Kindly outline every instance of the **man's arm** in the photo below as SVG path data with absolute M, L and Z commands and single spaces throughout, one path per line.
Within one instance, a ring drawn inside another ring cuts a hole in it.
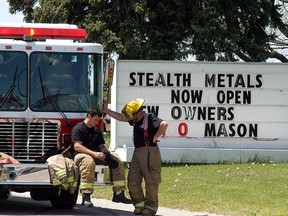
M 84 146 L 83 146 L 81 141 L 75 141 L 74 143 L 74 147 L 75 151 L 79 153 L 83 153 L 89 155 L 94 158 L 97 158 L 103 161 L 105 161 L 106 157 L 104 153 L 100 152 L 96 152 L 89 149 Z
M 113 111 L 109 109 L 108 110 L 108 106 L 107 103 L 104 103 L 104 107 L 103 112 L 107 114 L 113 118 L 115 118 L 117 120 L 125 122 L 128 122 L 127 118 L 121 113 Z
M 168 126 L 167 122 L 166 121 L 162 121 L 160 124 L 160 125 L 156 133 L 153 138 L 153 143 L 157 143 L 159 137 L 164 134 Z

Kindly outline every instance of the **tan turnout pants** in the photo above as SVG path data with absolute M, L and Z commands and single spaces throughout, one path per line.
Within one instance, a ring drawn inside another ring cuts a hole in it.
M 158 146 L 144 146 L 146 147 L 135 148 L 131 162 L 129 171 L 128 176 L 128 187 L 130 195 L 134 203 L 134 207 L 144 208 L 148 208 L 154 210 L 156 214 L 158 207 L 158 191 L 159 185 L 161 181 L 161 157 L 160 152 Z M 146 199 L 143 192 L 142 185 L 141 187 L 143 177 L 145 181 L 146 193 Z M 149 158 L 149 164 L 148 161 L 148 154 L 150 151 Z
M 79 153 L 75 156 L 74 161 L 76 167 L 79 171 L 80 177 L 80 183 L 79 190 L 80 188 L 80 193 L 93 193 L 94 186 L 95 172 L 95 167 L 98 164 L 105 165 L 105 162 L 98 160 L 96 160 L 96 165 L 95 164 L 95 160 L 90 156 L 86 154 Z M 115 192 L 119 191 L 126 190 L 126 186 L 125 169 L 123 163 L 116 155 L 112 154 L 111 155 L 115 161 L 116 159 L 118 163 L 118 167 L 114 169 L 111 169 L 111 179 L 113 186 L 113 191 Z
M 95 170 L 95 163 L 93 158 L 89 155 L 81 153 L 78 153 L 74 158 L 74 162 L 77 170 L 78 170 L 80 177 L 80 182 L 79 189 L 81 194 L 85 193 L 90 194 L 92 194 L 94 190 L 94 186 Z

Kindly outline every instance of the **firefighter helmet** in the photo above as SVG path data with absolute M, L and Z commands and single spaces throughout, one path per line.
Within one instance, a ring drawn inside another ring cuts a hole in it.
M 140 98 L 138 98 L 133 100 L 132 100 L 127 103 L 124 107 L 121 112 L 125 115 L 125 117 L 129 120 L 133 119 L 133 117 L 139 110 L 142 106 L 144 102 L 144 99 Z

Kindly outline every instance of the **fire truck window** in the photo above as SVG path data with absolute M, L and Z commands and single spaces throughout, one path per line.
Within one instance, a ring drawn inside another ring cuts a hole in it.
M 25 110 L 27 107 L 27 55 L 25 52 L 7 51 L 1 51 L 0 54 L 0 110 Z
M 30 74 L 31 78 L 30 87 L 31 91 L 30 96 L 30 106 L 33 111 L 53 111 L 58 112 L 59 110 L 69 112 L 85 111 L 97 101 L 99 103 L 102 93 L 98 91 L 102 88 L 98 84 L 102 77 L 100 65 L 95 65 L 96 60 L 94 55 L 82 53 L 53 53 L 33 52 L 31 55 L 31 70 Z M 98 62 L 101 62 L 101 56 L 96 58 L 99 58 Z

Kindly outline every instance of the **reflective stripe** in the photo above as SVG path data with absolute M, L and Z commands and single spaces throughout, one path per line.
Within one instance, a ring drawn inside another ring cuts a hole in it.
M 158 208 L 157 207 L 153 207 L 148 205 L 146 205 L 146 208 L 151 210 L 156 213 Z
M 126 181 L 113 181 L 112 184 L 113 182 L 113 186 L 126 186 Z
M 69 184 L 60 182 L 59 180 L 52 180 L 52 184 L 55 186 L 59 186 L 60 184 L 60 188 L 61 186 L 64 190 L 68 190 L 69 186 Z
M 73 188 L 77 188 L 78 183 L 77 182 L 73 182 L 72 186 Z
M 80 189 L 92 189 L 94 185 L 93 183 L 89 183 L 81 182 L 80 187 Z
M 58 180 L 52 180 L 52 184 L 55 186 L 60 185 L 62 183 Z
M 145 201 L 141 201 L 141 202 L 136 203 L 134 206 L 138 208 L 144 208 L 145 206 Z
M 60 170 L 56 172 L 56 175 L 58 179 L 61 179 L 65 177 L 66 175 L 66 170 Z
M 68 183 L 70 183 L 74 182 L 74 176 L 69 176 L 67 180 Z
M 69 186 L 67 183 L 63 183 L 65 184 L 60 185 L 60 188 L 62 186 L 64 190 L 68 190 Z

